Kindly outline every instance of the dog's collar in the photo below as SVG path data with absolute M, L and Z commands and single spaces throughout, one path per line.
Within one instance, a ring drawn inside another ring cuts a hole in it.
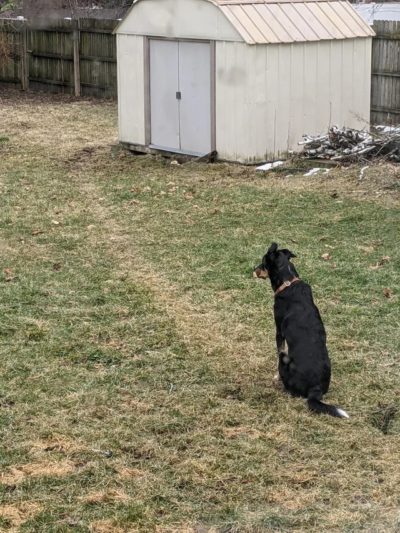
M 289 281 L 290 280 L 285 281 L 282 285 L 281 284 L 275 292 L 274 295 L 276 296 L 296 282 L 301 281 L 300 278 L 296 277 L 293 278 L 293 279 Z

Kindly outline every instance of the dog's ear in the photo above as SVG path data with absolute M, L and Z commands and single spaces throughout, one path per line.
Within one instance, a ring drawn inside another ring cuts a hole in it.
M 278 247 L 277 243 L 273 242 L 267 251 L 267 254 L 271 254 L 276 252 L 278 248 Z
M 283 253 L 284 253 L 285 256 L 290 260 L 292 258 L 298 257 L 296 255 L 289 250 L 287 249 L 283 249 L 279 251 Z

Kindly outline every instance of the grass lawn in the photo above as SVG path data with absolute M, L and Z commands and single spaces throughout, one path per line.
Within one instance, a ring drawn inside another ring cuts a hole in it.
M 382 164 L 369 168 L 360 182 L 357 166 L 307 178 L 296 168 L 265 175 L 239 165 L 172 164 L 161 158 L 134 156 L 118 148 L 116 138 L 116 107 L 114 103 L 21 93 L 0 88 L 0 532 L 210 532 L 397 531 L 400 526 L 399 298 L 400 168 Z M 271 386 L 276 367 L 271 291 L 269 285 L 251 277 L 251 271 L 273 239 L 296 252 L 299 274 L 312 285 L 315 299 L 325 321 L 334 377 L 326 400 L 344 407 L 352 418 L 348 421 L 310 414 L 302 400 L 288 397 Z

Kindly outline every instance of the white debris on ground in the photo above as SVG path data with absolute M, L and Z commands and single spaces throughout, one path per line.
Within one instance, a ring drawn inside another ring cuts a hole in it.
M 282 165 L 284 164 L 284 161 L 276 161 L 274 162 L 266 163 L 260 166 L 256 167 L 256 170 L 261 171 L 267 171 Z
M 385 133 L 399 133 L 400 135 L 400 126 L 395 126 L 397 127 L 391 126 L 378 125 L 373 128 L 380 132 Z
M 317 167 L 310 169 L 308 172 L 303 175 L 304 176 L 306 177 L 311 176 L 320 172 L 323 171 L 324 174 L 327 174 L 330 170 L 331 169 L 326 169 L 318 167 Z
M 353 162 L 379 158 L 396 162 L 400 162 L 400 127 L 377 126 L 372 128 L 370 132 L 348 128 L 339 128 L 335 126 L 330 128 L 327 134 L 317 136 L 303 135 L 303 140 L 298 144 L 305 146 L 301 155 L 307 158 L 318 159 L 327 159 L 335 161 L 348 162 Z
M 365 166 L 360 169 L 359 180 L 361 181 L 363 179 L 365 171 L 368 169 L 368 166 L 369 165 Z

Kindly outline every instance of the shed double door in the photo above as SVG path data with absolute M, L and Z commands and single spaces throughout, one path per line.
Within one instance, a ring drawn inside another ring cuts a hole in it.
M 157 148 L 190 154 L 205 154 L 211 152 L 211 56 L 210 43 L 150 39 L 150 103 L 151 145 Z

